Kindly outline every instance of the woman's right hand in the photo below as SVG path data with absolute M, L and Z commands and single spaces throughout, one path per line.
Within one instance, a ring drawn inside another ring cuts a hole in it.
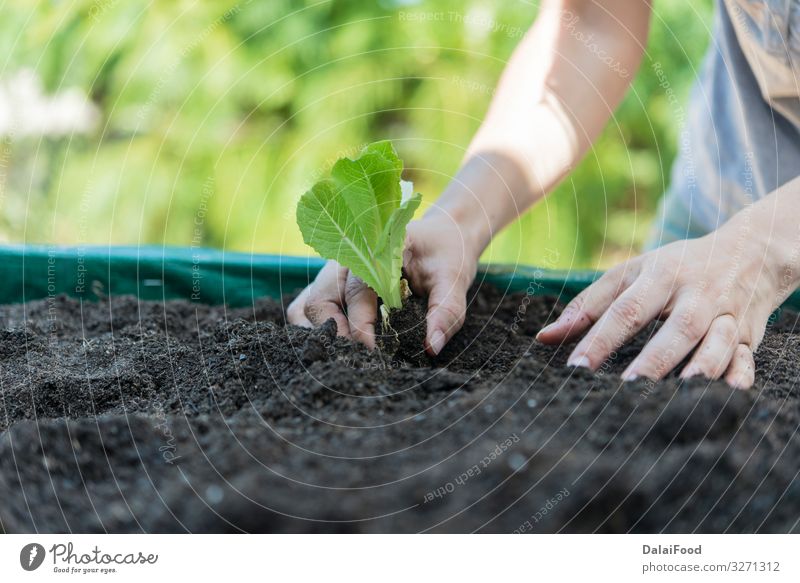
M 437 212 L 408 224 L 404 257 L 404 269 L 413 293 L 428 296 L 427 327 L 425 349 L 432 356 L 437 355 L 463 324 L 466 312 L 466 294 L 476 274 L 478 261 L 481 251 L 480 238 L 458 224 L 445 212 Z M 308 327 L 321 325 L 332 317 L 336 321 L 338 335 L 361 342 L 371 349 L 375 347 L 375 326 L 378 316 L 377 295 L 348 269 L 334 261 L 328 261 L 315 279 L 287 308 L 288 323 Z

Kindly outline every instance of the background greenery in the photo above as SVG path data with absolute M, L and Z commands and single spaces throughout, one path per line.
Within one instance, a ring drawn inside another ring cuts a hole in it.
M 47 93 L 79 86 L 99 108 L 101 121 L 89 135 L 57 138 L 7 137 L 4 142 L 0 235 L 4 241 L 25 242 L 201 245 L 270 253 L 308 254 L 293 220 L 295 199 L 340 156 L 355 153 L 363 143 L 385 138 L 393 139 L 425 204 L 431 203 L 457 169 L 464 150 L 480 122 L 507 58 L 535 16 L 535 2 L 468 0 L 354 2 L 341 0 L 299 2 L 287 0 L 138 2 L 97 0 L 3 4 L 0 26 L 0 80 L 27 66 L 42 77 Z M 679 132 L 676 111 L 652 66 L 661 62 L 670 87 L 684 101 L 707 42 L 712 1 L 655 0 L 653 27 L 645 59 L 630 93 L 592 152 L 556 193 L 497 238 L 485 259 L 566 267 L 608 266 L 640 244 L 666 183 Z

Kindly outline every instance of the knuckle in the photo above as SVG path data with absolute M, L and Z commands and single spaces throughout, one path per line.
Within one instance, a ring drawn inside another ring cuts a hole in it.
M 713 326 L 715 334 L 727 345 L 729 345 L 736 341 L 739 331 L 739 327 L 735 318 L 729 314 L 725 314 L 716 319 Z
M 632 286 L 636 281 L 639 277 L 639 270 L 634 268 L 635 266 L 628 264 L 625 265 L 626 268 L 623 274 L 617 287 L 616 292 L 618 293 Z
M 345 286 L 345 297 L 349 299 L 357 299 L 364 295 L 369 289 L 364 282 L 354 276 L 352 276 L 347 279 Z
M 641 323 L 642 313 L 642 304 L 638 299 L 631 297 L 623 297 L 616 300 L 609 310 L 609 314 L 613 321 L 622 328 L 633 328 L 638 329 Z
M 694 310 L 677 313 L 675 316 L 679 333 L 687 340 L 693 343 L 699 342 L 705 335 L 708 330 L 708 326 L 702 318 L 698 317 L 700 311 Z
M 442 315 L 451 322 L 451 325 L 460 328 L 463 324 L 465 320 L 466 312 L 465 306 L 459 304 L 449 303 L 442 303 L 437 305 L 431 310 L 432 314 L 438 315 Z
M 676 257 L 671 254 L 661 254 L 660 256 L 654 257 L 651 263 L 651 268 L 665 274 L 675 274 L 680 273 L 683 269 L 683 262 L 680 257 Z
M 405 239 L 404 251 L 412 258 L 416 256 L 420 255 L 420 243 L 419 239 L 415 237 L 409 232 L 407 232 L 407 235 Z M 410 223 L 408 231 L 412 228 L 412 226 Z
M 689 280 L 692 286 L 696 291 L 696 293 L 703 294 L 710 294 L 717 290 L 724 278 L 717 277 L 713 279 L 709 277 L 707 272 L 701 272 L 703 273 L 690 274 Z
M 699 342 L 704 336 L 707 331 L 706 325 L 698 318 L 691 318 L 683 324 L 683 335 L 691 342 Z
M 711 297 L 721 299 L 726 299 L 729 295 L 725 282 L 725 278 L 715 278 L 707 281 L 705 289 L 706 293 Z
M 638 272 L 639 266 L 638 267 L 639 259 L 637 258 L 633 258 L 622 262 L 607 270 L 603 276 L 599 279 L 609 281 L 620 281 Z
M 591 321 L 596 321 L 588 313 L 589 306 L 587 298 L 591 289 L 591 286 L 581 292 L 576 296 L 566 305 L 562 311 L 562 315 L 573 316 L 577 317 L 583 314 L 589 317 Z
M 572 299 L 564 308 L 563 312 L 578 312 L 582 311 L 586 303 L 586 289 Z

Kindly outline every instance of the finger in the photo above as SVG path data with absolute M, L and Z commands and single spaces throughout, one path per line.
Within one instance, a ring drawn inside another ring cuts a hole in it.
M 375 325 L 377 317 L 377 294 L 360 279 L 350 273 L 347 278 L 345 289 L 345 299 L 347 315 L 351 335 L 353 339 L 364 344 L 370 349 L 375 348 Z
M 346 282 L 348 270 L 333 261 L 328 261 L 309 287 L 309 294 L 304 309 L 305 317 L 315 326 L 320 326 L 332 317 L 335 321 L 337 326 L 337 336 L 350 337 L 349 324 L 344 312 L 344 303 Z
M 426 318 L 427 328 L 425 347 L 427 352 L 434 356 L 438 355 L 447 343 L 463 325 L 466 313 L 466 297 L 467 285 L 459 273 L 452 273 L 443 272 L 435 276 L 428 293 L 428 309 Z
M 571 301 L 566 306 L 559 317 L 552 323 L 545 327 L 537 334 L 536 339 L 547 344 L 558 344 L 575 338 L 591 327 L 607 309 L 618 295 L 632 282 L 639 268 L 632 263 L 627 263 L 608 271 L 595 282 L 580 293 Z
M 309 319 L 305 316 L 305 306 L 310 290 L 310 286 L 307 286 L 289 305 L 286 314 L 288 323 L 294 325 L 305 327 L 312 327 L 313 325 Z
M 597 321 L 586 336 L 576 346 L 568 360 L 569 366 L 581 366 L 596 369 L 618 348 L 628 341 L 646 325 L 662 313 L 669 299 L 669 289 L 652 280 L 640 278 L 617 298 Z
M 709 379 L 719 379 L 728 368 L 735 351 L 739 343 L 739 325 L 736 319 L 730 314 L 725 314 L 715 318 L 702 342 L 693 355 L 690 362 L 682 371 L 681 378 L 688 378 L 698 375 L 702 375 Z
M 755 365 L 753 353 L 750 347 L 744 344 L 741 344 L 737 346 L 730 364 L 725 374 L 725 381 L 734 388 L 749 389 L 754 384 Z
M 678 365 L 685 357 L 706 335 L 716 314 L 714 307 L 696 297 L 688 297 L 678 302 L 675 309 L 661 328 L 622 374 L 623 380 L 634 380 L 639 377 L 646 377 L 653 380 L 660 379 Z

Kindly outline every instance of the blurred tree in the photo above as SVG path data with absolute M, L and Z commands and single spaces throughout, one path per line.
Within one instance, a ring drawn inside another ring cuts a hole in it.
M 26 67 L 36 71 L 51 94 L 73 86 L 82 87 L 103 115 L 93 134 L 35 138 L 7 135 L 3 168 L 15 180 L 2 180 L 2 235 L 5 240 L 31 242 L 205 245 L 260 252 L 306 254 L 293 214 L 296 198 L 337 159 L 373 140 L 392 138 L 408 167 L 407 174 L 430 205 L 456 170 L 470 138 L 480 123 L 507 58 L 536 15 L 535 3 L 468 0 L 351 2 L 345 1 L 179 1 L 163 3 L 84 0 L 5 5 L 0 27 L 0 48 L 5 56 L 0 80 Z M 711 2 L 657 1 L 647 56 L 631 91 L 593 151 L 554 194 L 498 237 L 485 256 L 487 260 L 579 267 L 613 263 L 639 244 L 665 183 L 676 142 L 675 106 L 670 104 L 652 63 L 661 62 L 671 90 L 684 99 L 707 41 Z M 32 180 L 33 168 L 47 180 Z

